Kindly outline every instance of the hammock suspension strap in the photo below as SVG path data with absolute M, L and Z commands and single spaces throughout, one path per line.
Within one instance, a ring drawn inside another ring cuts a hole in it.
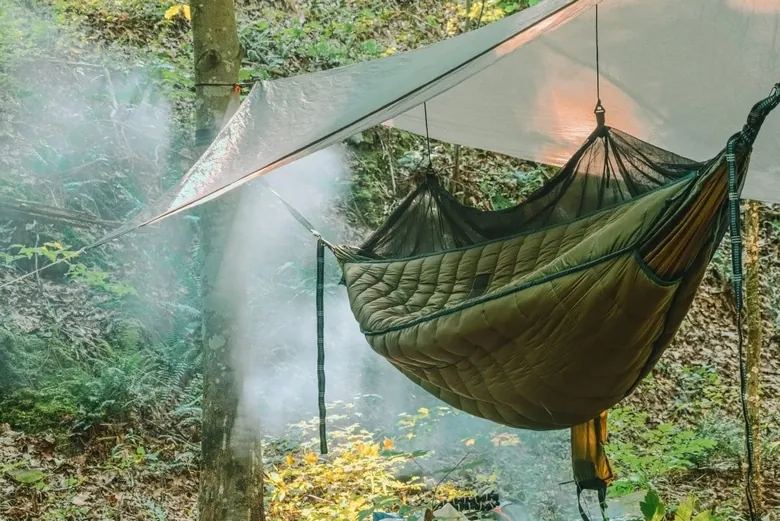
M 739 196 L 736 183 L 737 173 L 735 154 L 735 140 L 742 135 L 733 137 L 728 141 L 726 159 L 728 164 L 729 222 L 731 245 L 732 275 L 736 314 L 736 325 L 738 337 L 738 347 L 740 378 L 740 396 L 745 428 L 745 437 L 747 464 L 746 483 L 746 496 L 750 520 L 757 521 L 754 499 L 752 493 L 754 451 L 752 429 L 747 403 L 747 371 L 744 356 L 744 338 L 742 324 L 743 292 L 742 253 L 741 224 L 740 219 Z
M 746 482 L 746 498 L 750 521 L 758 521 L 758 516 L 753 495 L 754 469 L 754 451 L 752 427 L 747 401 L 747 371 L 744 350 L 744 337 L 742 325 L 743 293 L 742 239 L 741 234 L 740 195 L 737 184 L 736 143 L 747 146 L 752 146 L 760 127 L 769 111 L 780 105 L 780 83 L 777 83 L 769 96 L 753 107 L 741 132 L 732 136 L 727 143 L 726 158 L 728 169 L 728 214 L 731 251 L 732 278 L 735 303 L 740 379 L 740 398 L 745 430 L 745 442 L 747 463 Z
M 328 453 L 326 433 L 325 377 L 324 364 L 325 355 L 324 342 L 324 308 L 323 304 L 324 296 L 324 249 L 325 245 L 322 239 L 317 240 L 316 260 L 317 264 L 316 273 L 316 303 L 317 325 L 317 368 L 318 390 L 319 430 L 320 451 L 322 455 Z
M 309 220 L 305 217 L 268 184 L 264 178 L 260 177 L 260 181 L 285 207 L 292 217 L 317 239 L 316 252 L 316 294 L 315 299 L 317 322 L 317 373 L 319 422 L 318 426 L 320 447 L 321 454 L 328 454 L 326 430 L 326 415 L 325 392 L 326 387 L 324 366 L 325 356 L 324 327 L 324 258 L 325 246 L 335 252 L 341 249 L 326 241 Z

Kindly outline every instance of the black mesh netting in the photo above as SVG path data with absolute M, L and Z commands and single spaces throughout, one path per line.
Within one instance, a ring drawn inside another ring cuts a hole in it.
M 401 258 L 467 246 L 568 222 L 600 210 L 623 203 L 698 170 L 704 165 L 659 148 L 607 126 L 599 126 L 559 172 L 519 205 L 496 211 L 486 211 L 463 205 L 439 184 L 434 174 L 429 173 L 403 201 L 383 225 L 360 246 L 357 254 L 371 258 Z

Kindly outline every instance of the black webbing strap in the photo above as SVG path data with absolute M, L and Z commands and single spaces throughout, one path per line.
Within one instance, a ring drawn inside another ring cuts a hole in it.
M 325 377 L 324 364 L 325 355 L 324 338 L 324 257 L 325 247 L 329 245 L 308 219 L 307 219 L 285 199 L 269 185 L 266 180 L 260 177 L 260 182 L 282 203 L 293 218 L 313 235 L 317 239 L 316 254 L 316 304 L 317 326 L 317 371 L 319 427 L 320 451 L 322 455 L 328 453 L 326 433 Z
M 603 521 L 608 521 L 607 512 L 607 504 L 606 500 L 607 492 L 607 487 L 605 483 L 604 486 L 597 489 L 599 505 Z M 584 509 L 581 496 L 583 489 L 581 486 L 577 485 L 577 499 L 579 512 L 583 521 L 591 521 Z
M 324 359 L 325 355 L 324 344 L 324 308 L 323 304 L 324 290 L 324 254 L 325 246 L 323 240 L 319 239 L 317 243 L 316 293 L 317 335 L 317 367 L 318 389 L 319 425 L 320 452 L 327 455 L 326 422 L 325 389 L 325 382 Z
M 737 182 L 736 147 L 738 142 L 746 146 L 752 146 L 760 127 L 768 113 L 780 104 L 780 84 L 776 84 L 770 96 L 755 105 L 750 112 L 747 122 L 743 129 L 729 139 L 726 149 L 726 159 L 728 167 L 728 196 L 729 230 L 731 242 L 732 277 L 735 300 L 740 377 L 740 397 L 745 426 L 745 438 L 747 463 L 746 492 L 748 511 L 751 521 L 757 521 L 758 517 L 752 492 L 754 475 L 754 455 L 753 436 L 747 401 L 747 371 L 744 353 L 744 337 L 742 327 L 743 288 L 742 251 L 740 204 L 740 192 Z

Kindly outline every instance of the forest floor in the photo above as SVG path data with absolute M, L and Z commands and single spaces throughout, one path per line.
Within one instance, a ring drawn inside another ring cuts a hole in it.
M 0 521 L 133 519 L 178 521 L 196 519 L 199 449 L 198 293 L 189 270 L 197 242 L 188 234 L 186 240 L 162 241 L 159 236 L 118 243 L 69 267 L 68 273 L 28 279 L 0 294 Z M 90 214 L 97 222 L 86 227 L 0 215 L 0 282 L 88 242 L 159 195 L 191 161 L 191 44 L 183 12 L 167 17 L 176 2 L 151 0 L 117 2 L 98 0 L 22 2 L 0 1 L 0 195 Z M 546 436 L 466 423 L 462 416 L 425 399 L 390 426 L 375 427 L 369 417 L 380 408 L 363 398 L 332 406 L 333 455 L 320 458 L 312 446 L 311 424 L 290 425 L 290 435 L 267 440 L 265 457 L 269 520 L 356 519 L 360 511 L 429 506 L 432 502 L 493 488 L 526 505 L 534 520 L 578 519 L 573 491 L 558 484 L 569 479 L 566 434 Z M 739 397 L 739 364 L 726 244 L 714 260 L 687 319 L 663 359 L 635 393 L 611 413 L 609 453 L 619 478 L 610 489 L 611 501 L 630 498 L 637 513 L 639 497 L 653 488 L 670 508 L 691 497 L 723 519 L 744 519 L 743 428 Z M 352 0 L 343 2 L 239 2 L 239 25 L 247 57 L 241 80 L 270 78 L 342 65 L 416 47 L 457 33 L 465 14 L 462 4 L 427 1 L 408 3 Z M 780 517 L 780 214 L 765 205 L 761 245 L 765 343 L 762 365 L 762 422 L 759 447 L 768 516 Z M 411 181 L 404 165 L 423 148 L 420 139 L 397 134 L 390 145 L 381 131 L 352 146 L 355 174 L 346 197 L 335 204 L 351 225 L 374 227 Z M 535 187 L 548 170 L 476 151 L 461 150 L 462 187 L 456 195 L 478 206 L 499 207 Z M 526 2 L 472 2 L 471 21 L 488 23 L 522 6 Z M 453 148 L 436 143 L 435 152 L 445 171 L 452 165 Z M 192 233 L 185 220 L 175 222 L 167 237 Z M 43 75 L 24 64 L 55 62 Z M 51 15 L 30 18 L 29 4 Z M 139 80 L 138 63 L 154 89 Z M 386 158 L 395 160 L 396 172 L 386 172 Z M 161 121 L 173 123 L 160 133 Z
M 653 374 L 613 418 L 613 436 L 620 437 L 608 454 L 619 465 L 618 478 L 625 480 L 612 495 L 619 496 L 654 487 L 670 506 L 695 496 L 701 509 L 713 509 L 725 519 L 739 519 L 743 493 L 741 420 L 737 397 L 738 375 L 733 318 L 728 306 L 727 291 L 715 275 L 710 275 L 701 289 L 685 326 Z M 129 424 L 107 424 L 67 442 L 53 433 L 28 434 L 13 431 L 8 424 L 0 426 L 0 518 L 9 521 L 102 519 L 195 520 L 198 479 L 198 431 L 181 432 L 172 427 L 136 433 Z M 348 442 L 353 464 L 364 465 L 352 476 L 333 477 L 350 464 L 341 452 L 336 461 L 319 461 L 310 444 L 279 446 L 279 439 L 269 443 L 266 456 L 271 519 L 295 519 L 308 508 L 318 509 L 318 494 L 305 492 L 302 482 L 320 486 L 319 479 L 333 487 L 327 498 L 346 519 L 354 519 L 343 513 L 367 509 L 366 498 L 377 498 L 376 490 L 364 485 L 369 479 L 392 488 L 409 504 L 420 506 L 480 489 L 478 476 L 487 481 L 504 455 L 527 450 L 512 443 L 500 447 L 496 440 L 513 432 L 507 429 L 503 434 L 492 433 L 492 459 L 463 475 L 450 478 L 449 488 L 434 492 L 415 489 L 398 477 L 401 467 L 385 463 L 370 447 L 389 443 L 403 446 L 402 432 L 391 442 L 376 433 L 357 435 L 351 432 Z M 778 422 L 780 355 L 774 342 L 769 342 L 764 367 L 764 412 L 766 420 L 761 432 L 765 499 L 770 511 L 780 509 L 780 440 Z M 576 519 L 556 510 L 556 502 L 574 501 L 570 492 L 529 498 L 529 509 L 544 519 Z M 703 451 L 691 446 L 691 441 L 710 440 L 714 446 Z M 639 505 L 637 500 L 626 508 L 636 513 Z M 553 491 L 558 483 L 548 478 L 547 485 Z M 459 460 L 462 447 L 452 447 Z M 696 437 L 684 437 L 684 432 L 696 432 Z M 337 498 L 352 504 L 338 506 Z M 681 460 L 693 460 L 693 464 L 681 464 Z M 673 426 L 671 431 L 664 430 L 661 425 Z M 398 505 L 388 501 L 388 509 Z

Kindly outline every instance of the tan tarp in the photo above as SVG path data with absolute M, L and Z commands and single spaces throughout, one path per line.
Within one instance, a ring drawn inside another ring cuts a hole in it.
M 203 202 L 271 170 L 333 144 L 361 130 L 383 123 L 422 133 L 420 103 L 428 101 L 431 135 L 436 138 L 560 166 L 592 130 L 595 95 L 595 0 L 544 0 L 540 4 L 477 30 L 413 51 L 333 70 L 257 84 L 219 137 L 170 195 L 148 209 L 120 232 L 157 220 Z M 752 103 L 765 95 L 780 78 L 780 0 L 603 0 L 599 3 L 602 94 L 609 124 L 663 148 L 694 159 L 710 158 L 741 125 Z M 759 137 L 743 196 L 780 203 L 780 120 L 769 121 Z
M 744 116 L 755 101 L 764 97 L 780 79 L 780 0 L 604 0 L 599 3 L 599 41 L 601 69 L 601 97 L 607 111 L 607 123 L 634 136 L 685 157 L 703 161 L 713 155 L 744 122 Z M 427 103 L 431 136 L 448 141 L 550 164 L 563 165 L 592 130 L 596 81 L 595 66 L 595 9 L 590 9 L 556 30 L 545 33 L 486 69 Z M 780 203 L 780 120 L 774 119 L 766 123 L 756 143 L 749 173 L 742 196 L 746 198 Z M 421 107 L 394 118 L 393 125 L 420 133 L 424 132 Z

